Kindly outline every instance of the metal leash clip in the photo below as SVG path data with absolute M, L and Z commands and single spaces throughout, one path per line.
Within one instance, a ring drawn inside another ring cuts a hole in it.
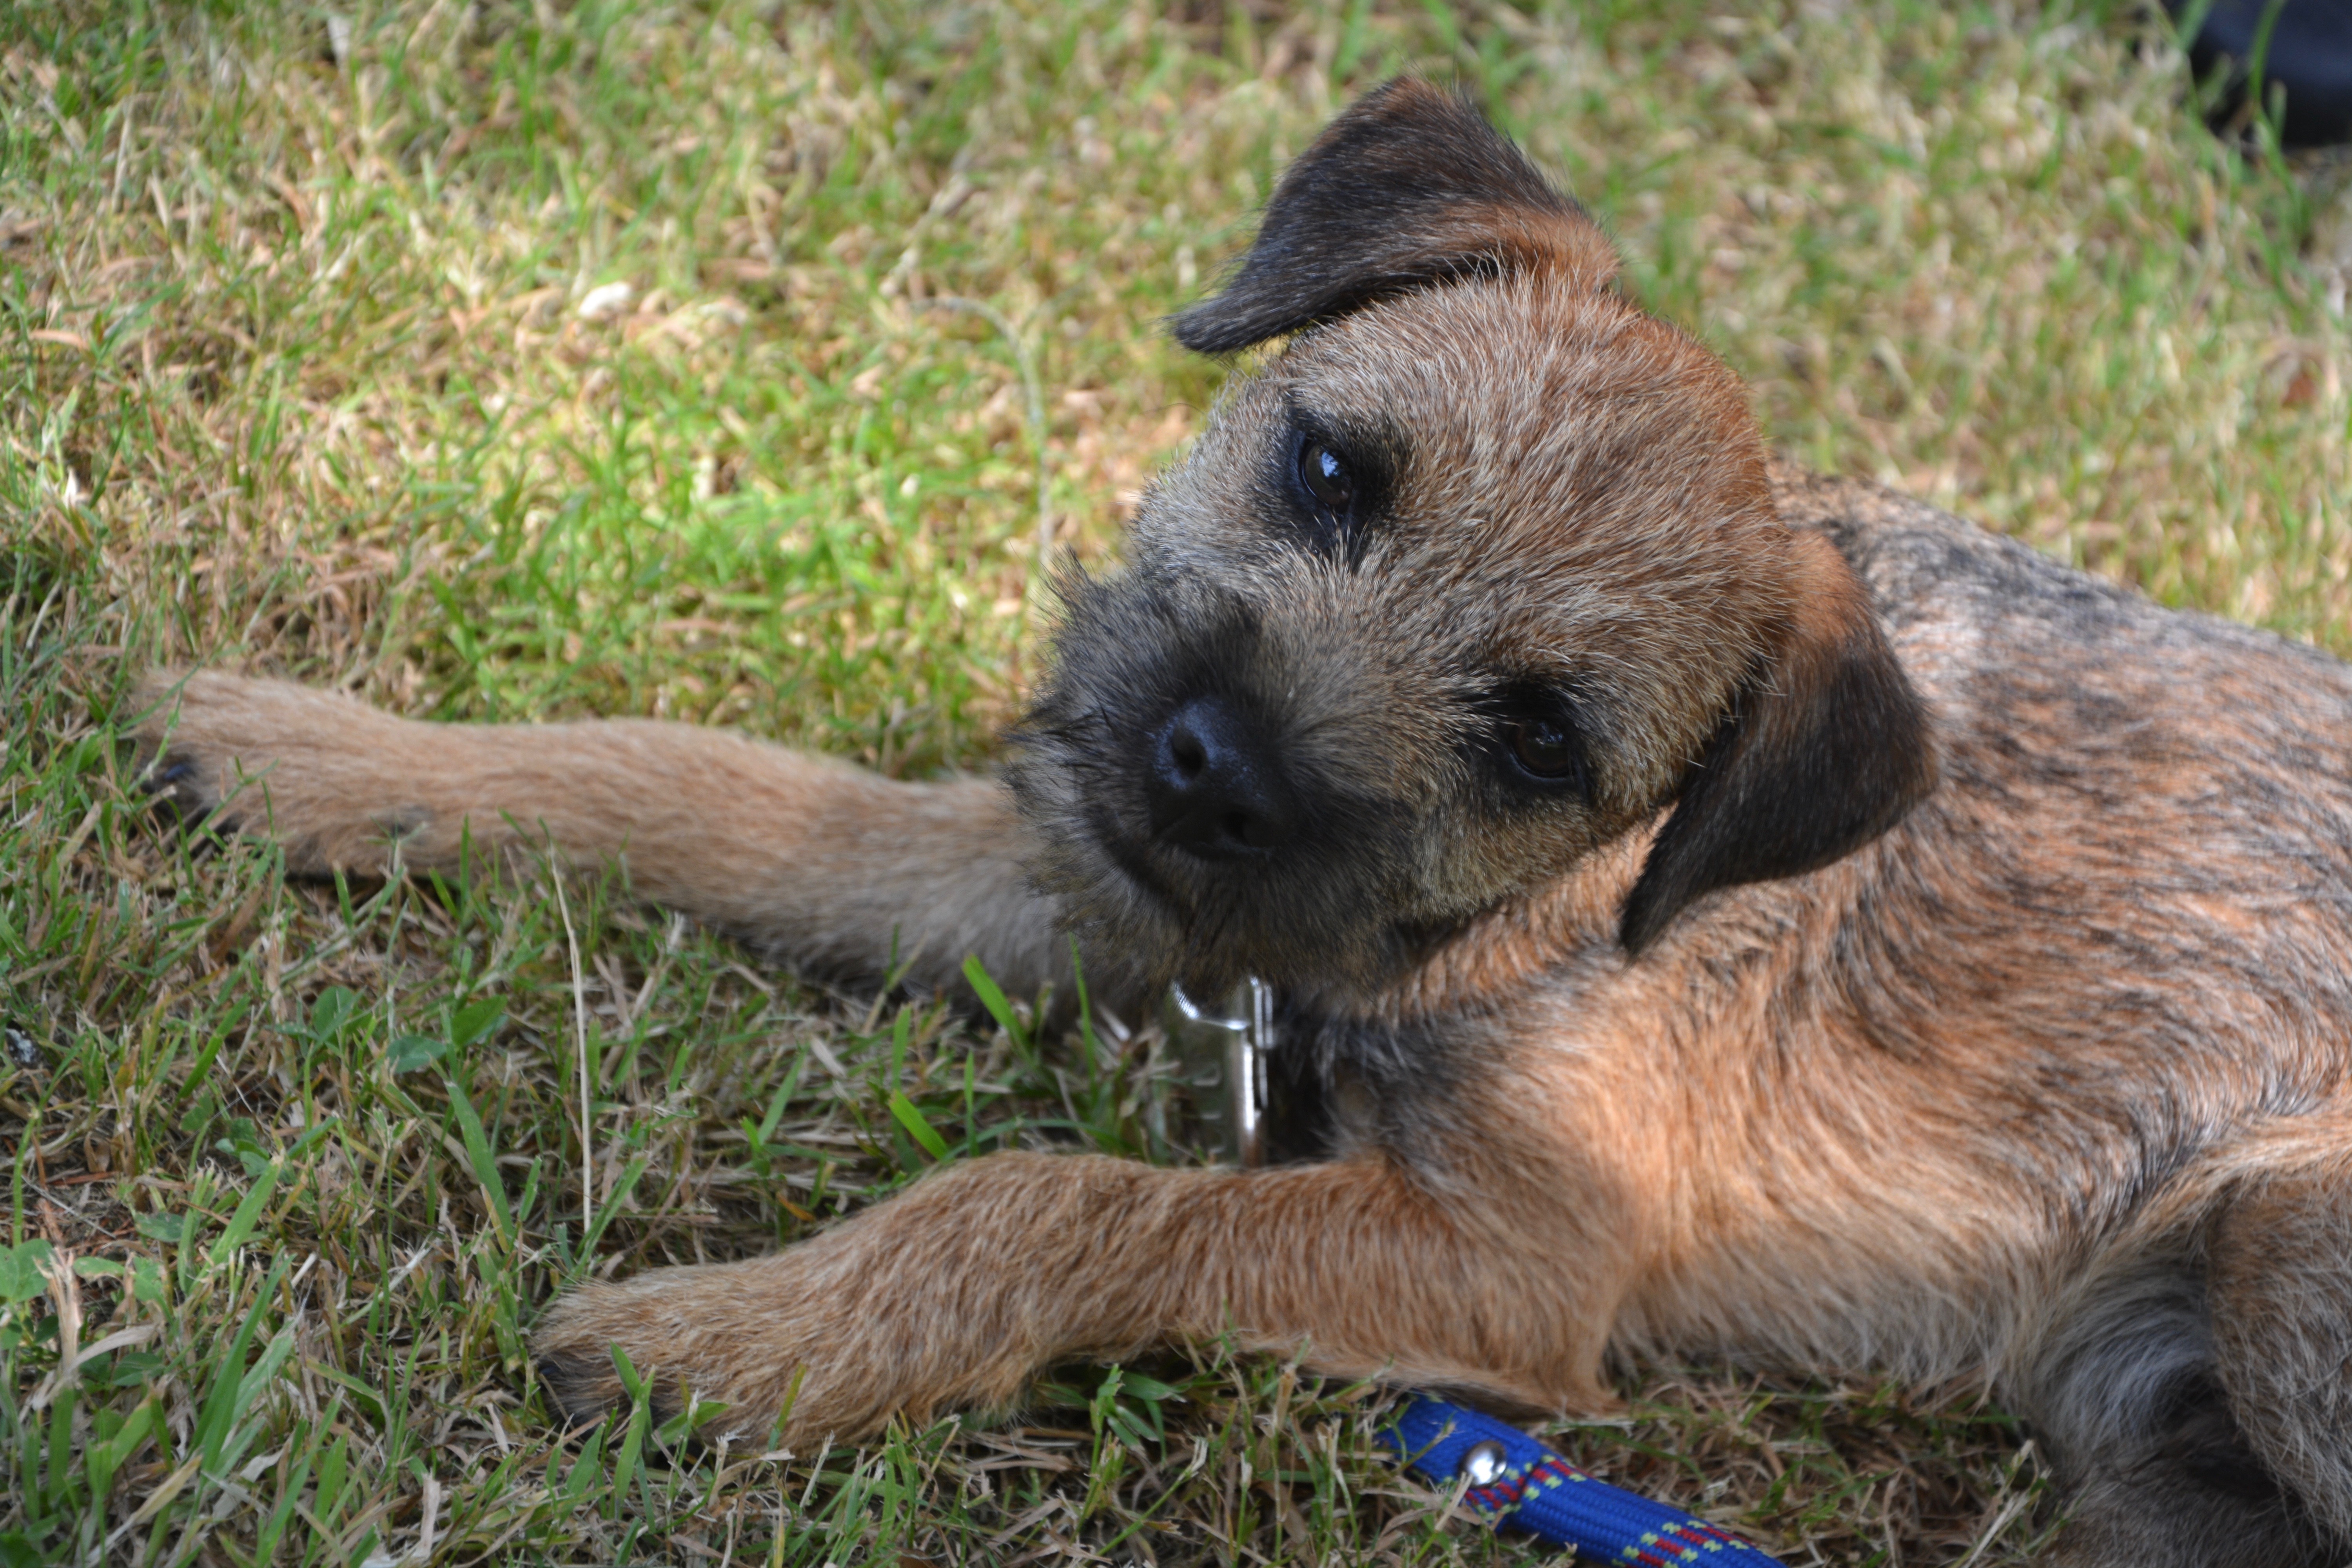
M 1269 1100 L 1267 1058 L 1276 1046 L 1272 987 L 1253 975 L 1235 987 L 1221 1006 L 1202 1006 L 1172 983 L 1163 1010 L 1162 1027 L 1179 1065 L 1179 1080 L 1186 1085 L 1206 1131 L 1223 1158 L 1246 1167 L 1263 1163 L 1265 1126 Z

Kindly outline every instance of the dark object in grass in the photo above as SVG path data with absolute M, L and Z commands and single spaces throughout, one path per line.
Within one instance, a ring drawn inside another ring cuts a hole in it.
M 2190 46 L 2191 63 L 2200 80 L 2221 72 L 2224 85 L 2210 113 L 2217 127 L 2230 123 L 2246 109 L 2253 66 L 2259 58 L 2266 102 L 2273 83 L 2285 90 L 2279 134 L 2285 147 L 2307 147 L 2352 142 L 2352 0 L 2283 0 L 2265 41 L 2262 30 L 2273 0 L 2214 0 Z M 2176 16 L 2189 10 L 2186 0 L 2170 0 Z
M 1123 571 L 1067 583 L 1054 668 L 1021 733 L 1011 780 L 911 784 L 680 724 L 429 725 L 283 684 L 207 673 L 147 687 L 146 743 L 191 764 L 173 796 L 271 826 L 296 869 L 426 869 L 488 850 L 625 862 L 636 889 L 819 972 L 958 988 L 973 953 L 1008 991 L 1069 985 L 1074 928 L 1095 994 L 1130 1017 L 1171 979 L 1204 998 L 1257 973 L 1279 994 L 1266 1146 L 1298 1157 L 1254 1172 L 1021 1152 L 948 1164 L 900 1194 L 772 1258 L 585 1286 L 548 1312 L 535 1347 L 565 1410 L 588 1416 L 622 1395 L 617 1344 L 663 1412 L 704 1398 L 746 1437 L 810 1445 L 953 1405 L 1009 1404 L 1045 1363 L 1219 1336 L 1334 1372 L 1459 1390 L 1513 1410 L 1606 1412 L 1613 1361 L 1661 1350 L 1774 1367 L 1981 1382 L 2029 1423 L 2070 1492 L 2061 1564 L 2333 1568 L 2352 1552 L 2352 669 L 2308 647 L 2153 604 L 1896 494 L 1775 464 L 1728 367 L 1617 291 L 1607 238 L 1460 100 L 1402 80 L 1351 108 L 1284 176 L 1234 289 L 1178 319 L 1181 338 L 1220 352 L 1286 337 L 1139 508 Z

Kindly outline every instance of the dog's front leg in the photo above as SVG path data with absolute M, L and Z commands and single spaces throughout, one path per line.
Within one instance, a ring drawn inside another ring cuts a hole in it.
M 139 695 L 139 738 L 155 759 L 154 783 L 185 810 L 278 839 L 295 873 L 382 872 L 393 863 L 454 875 L 465 852 L 517 856 L 550 851 L 576 865 L 625 864 L 635 890 L 795 964 L 837 979 L 870 983 L 882 977 L 895 948 L 906 979 L 930 988 L 955 986 L 964 958 L 975 954 L 1016 994 L 1069 976 L 1071 959 L 1050 902 L 1029 890 L 1023 868 L 1027 836 L 1006 790 L 994 780 L 901 784 L 838 763 L 698 727 L 642 720 L 529 725 L 433 724 L 396 719 L 344 698 L 284 683 L 199 672 L 151 678 Z M 1131 1004 L 1108 963 L 1088 969 L 1099 994 Z
M 1611 1402 L 1597 1375 L 1608 1313 L 1594 1287 L 1610 1276 L 1607 1245 L 1589 1243 L 1575 1264 L 1536 1234 L 1554 1224 L 1536 1202 L 1516 1215 L 1438 1201 L 1382 1155 L 1258 1171 L 1157 1169 L 1108 1158 L 1015 1153 L 950 1168 L 835 1230 L 772 1257 L 740 1264 L 657 1269 L 620 1285 L 590 1285 L 555 1305 L 535 1342 L 541 1366 L 567 1411 L 586 1419 L 621 1395 L 611 1348 L 617 1343 L 670 1410 L 691 1395 L 726 1405 L 725 1427 L 763 1438 L 789 1402 L 788 1442 L 859 1438 L 895 1415 L 1006 1405 L 1042 1366 L 1066 1358 L 1117 1358 L 1152 1345 L 1231 1337 L 1242 1348 L 1306 1355 L 1320 1370 L 1478 1389 L 1523 1407 L 1601 1409 Z

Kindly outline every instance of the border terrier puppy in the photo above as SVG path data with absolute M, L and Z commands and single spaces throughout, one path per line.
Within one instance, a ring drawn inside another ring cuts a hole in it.
M 1248 1172 L 1009 1152 L 960 1165 L 776 1257 L 584 1287 L 547 1313 L 537 1351 L 565 1407 L 588 1415 L 615 1398 L 615 1343 L 675 1402 L 691 1389 L 765 1434 L 798 1378 L 788 1440 L 866 1434 L 895 1414 L 1009 1403 L 1043 1363 L 1223 1334 L 1337 1373 L 1453 1388 L 1527 1411 L 1605 1410 L 1614 1358 L 1656 1351 L 1777 1367 L 1983 1378 L 2032 1425 L 2071 1489 L 2054 1563 L 2323 1565 L 2352 1552 L 2352 673 L 2273 637 L 2151 605 L 1910 500 L 1774 465 L 1735 376 L 1698 343 L 1612 293 L 1609 242 L 1467 105 L 1402 79 L 1349 109 L 1286 174 L 1225 291 L 1176 320 L 1179 339 L 1211 354 L 1284 340 L 1141 507 L 1123 571 L 1068 584 L 1056 661 L 1003 780 L 911 785 L 697 729 L 639 721 L 495 729 L 412 724 L 290 687 L 204 673 L 151 685 L 161 787 L 282 838 L 293 869 L 452 867 L 460 841 L 554 844 L 576 860 L 623 859 L 638 889 L 805 969 L 873 980 L 896 940 L 917 984 L 949 987 L 970 952 L 1014 989 L 1066 979 L 1073 929 L 1098 989 L 1134 1007 L 1172 977 L 1203 994 L 1255 973 L 1282 997 L 1285 1163 Z

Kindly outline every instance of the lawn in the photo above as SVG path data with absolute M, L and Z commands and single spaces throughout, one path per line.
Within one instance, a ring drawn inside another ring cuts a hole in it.
M 1015 1415 L 898 1431 L 866 1449 L 785 1454 L 698 1446 L 640 1415 L 583 1437 L 558 1429 L 523 1351 L 535 1314 L 567 1280 L 773 1248 L 965 1152 L 1019 1144 L 1196 1159 L 1150 1021 L 1072 1039 L 811 988 L 603 883 L 488 872 L 456 885 L 290 883 L 267 847 L 187 836 L 146 810 L 121 735 L 131 679 L 161 660 L 279 673 L 439 720 L 642 713 L 740 728 L 915 778 L 985 766 L 1043 649 L 1042 555 L 1108 561 L 1139 490 L 1192 432 L 1224 372 L 1175 350 L 1158 321 L 1212 285 L 1283 163 L 1351 93 L 1402 68 L 1461 79 L 1600 216 L 1622 246 L 1630 293 L 1699 332 L 1748 378 L 1772 440 L 1816 467 L 1880 478 L 2151 593 L 2352 653 L 2352 443 L 2347 440 L 2347 168 L 2207 133 L 2179 49 L 2132 5 L 1613 0 L 1142 7 L 1103 0 L 660 5 L 17 0 L 0 13 L 0 1563 L 862 1563 L 1532 1562 L 1392 1469 L 1371 1436 L 1384 1395 L 1205 1347 L 1129 1369 L 1066 1368 Z M 1746 1529 L 1797 1563 L 2016 1563 L 2053 1516 L 2031 1445 L 1975 1391 L 1763 1382 L 1720 1368 L 1625 1367 L 1633 1418 L 1556 1434 L 1601 1474 Z

